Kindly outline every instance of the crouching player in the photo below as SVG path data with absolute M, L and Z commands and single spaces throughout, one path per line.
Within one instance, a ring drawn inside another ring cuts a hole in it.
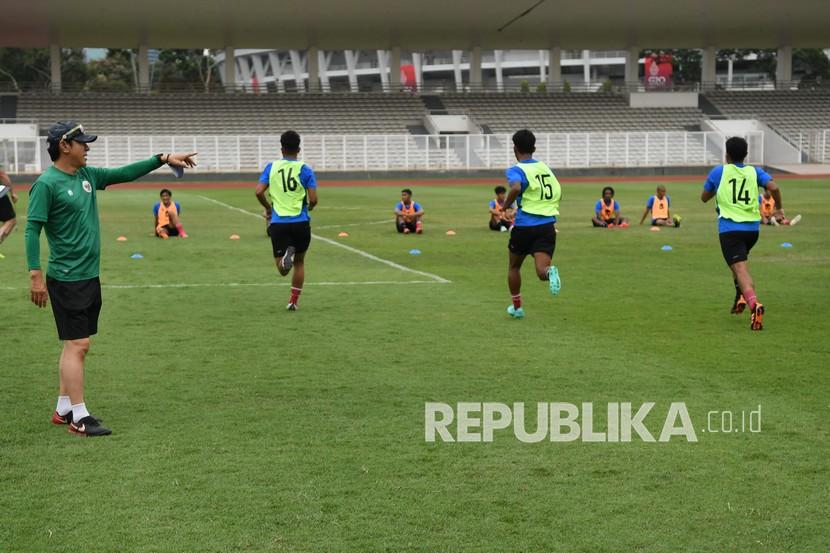
M 495 191 L 496 197 L 490 201 L 489 206 L 490 219 L 489 224 L 490 230 L 502 232 L 507 232 L 513 224 L 515 213 L 511 206 L 505 206 L 506 192 L 505 186 L 496 186 Z
M 593 227 L 608 228 L 613 228 L 616 226 L 623 228 L 628 227 L 628 219 L 620 216 L 620 205 L 614 198 L 615 192 L 613 187 L 607 186 L 603 188 L 602 196 L 597 202 L 595 206 L 595 214 L 592 220 Z
M 640 225 L 642 225 L 646 217 L 651 213 L 651 226 L 658 226 L 679 227 L 681 219 L 678 215 L 671 216 L 670 212 L 671 204 L 670 197 L 667 195 L 665 186 L 659 185 L 656 190 L 656 194 L 649 197 L 643 214 L 641 218 Z
M 157 237 L 167 240 L 171 236 L 178 236 L 182 238 L 188 238 L 188 234 L 184 231 L 179 217 L 181 212 L 181 205 L 177 202 L 172 202 L 172 192 L 167 189 L 162 189 L 160 193 L 160 201 L 155 204 L 153 208 L 155 219 L 155 232 Z
M 421 205 L 412 199 L 412 191 L 408 188 L 401 191 L 401 200 L 396 206 L 394 211 L 396 216 L 396 228 L 399 233 L 408 234 L 413 232 L 419 234 L 423 233 L 422 219 L 424 211 Z
M 792 220 L 788 220 L 784 215 L 782 211 L 779 219 L 774 215 L 776 210 L 776 203 L 769 190 L 764 190 L 763 194 L 759 195 L 759 200 L 761 216 L 761 224 L 774 226 L 785 225 L 793 226 L 799 223 L 802 217 L 800 214 L 795 216 Z

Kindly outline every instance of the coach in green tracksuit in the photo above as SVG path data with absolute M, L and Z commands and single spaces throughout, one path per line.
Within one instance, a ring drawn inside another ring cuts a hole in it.
M 115 169 L 86 167 L 87 145 L 98 137 L 85 133 L 81 124 L 59 122 L 49 130 L 47 140 L 48 152 L 53 163 L 34 183 L 30 191 L 25 237 L 28 267 L 31 279 L 30 300 L 42 309 L 50 299 L 59 337 L 64 343 L 60 361 L 60 392 L 52 423 L 68 424 L 70 432 L 84 436 L 106 436 L 112 432 L 89 414 L 84 402 L 84 360 L 90 346 L 89 337 L 97 333 L 98 318 L 102 304 L 99 276 L 100 254 L 100 234 L 96 193 L 110 185 L 134 180 L 166 164 L 182 168 L 196 166 L 192 159 L 195 154 L 159 154 L 148 159 Z M 40 264 L 40 232 L 45 228 L 50 250 L 45 282 Z

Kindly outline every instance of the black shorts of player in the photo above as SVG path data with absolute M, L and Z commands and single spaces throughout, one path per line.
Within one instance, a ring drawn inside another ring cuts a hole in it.
M 47 277 L 47 288 L 60 340 L 75 340 L 89 337 L 97 333 L 99 316 L 102 304 L 100 280 L 96 278 L 71 282 L 61 281 Z
M 179 234 L 178 229 L 174 226 L 165 226 L 164 229 L 169 237 L 175 237 L 179 236 Z M 157 229 L 156 234 L 157 237 L 161 237 L 161 236 Z
M 10 196 L 6 195 L 0 199 L 0 221 L 4 222 L 16 218 L 16 216 Z
M 269 227 L 269 232 L 272 244 L 274 258 L 281 258 L 289 246 L 294 247 L 296 253 L 302 253 L 307 251 L 309 247 L 311 239 L 311 230 L 309 221 L 286 223 L 272 223 Z
M 749 252 L 756 243 L 759 237 L 759 231 L 729 231 L 731 232 L 720 233 L 719 238 L 723 256 L 727 264 L 730 266 L 738 262 L 747 261 Z
M 411 232 L 415 232 L 417 228 L 416 222 L 410 222 L 398 221 L 396 224 L 396 228 L 398 233 L 403 233 L 406 228 Z
M 603 222 L 607 225 L 613 224 L 617 223 L 615 218 L 610 218 L 612 219 L 603 220 Z M 592 219 L 592 224 L 594 227 L 598 227 L 602 226 Z
M 491 218 L 489 225 L 490 230 L 496 231 L 500 231 L 502 228 L 509 229 L 511 224 L 506 221 L 500 220 L 494 223 Z
M 514 226 L 510 233 L 510 238 L 508 246 L 510 252 L 516 255 L 529 255 L 540 252 L 546 253 L 552 257 L 556 246 L 556 234 L 554 222 L 545 224 L 532 226 Z

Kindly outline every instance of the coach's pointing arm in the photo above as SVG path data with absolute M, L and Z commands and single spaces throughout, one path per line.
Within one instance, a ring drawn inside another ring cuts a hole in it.
M 103 188 L 109 185 L 133 181 L 157 169 L 165 164 L 183 168 L 191 168 L 197 166 L 193 158 L 197 153 L 192 153 L 183 153 L 159 154 L 144 160 L 113 169 L 90 167 L 86 168 L 96 180 L 95 184 L 97 188 Z

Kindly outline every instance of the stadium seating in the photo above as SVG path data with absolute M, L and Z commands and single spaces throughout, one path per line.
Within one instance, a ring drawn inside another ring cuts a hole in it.
M 759 91 L 715 91 L 706 93 L 706 97 L 722 114 L 732 118 L 757 118 L 788 138 L 793 144 L 798 144 L 799 134 L 809 130 L 830 129 L 830 89 L 786 91 L 781 90 Z
M 426 109 L 421 97 L 407 95 L 369 94 L 307 95 L 254 95 L 166 94 L 149 96 L 101 94 L 23 94 L 18 103 L 18 117 L 37 119 L 44 128 L 53 121 L 70 117 L 83 122 L 97 133 L 111 135 L 192 134 L 258 134 L 274 132 L 289 127 L 306 134 L 399 134 L 408 132 L 407 126 L 421 123 Z M 495 133 L 507 133 L 523 126 L 542 132 L 681 130 L 698 127 L 701 117 L 700 110 L 687 108 L 631 109 L 623 96 L 600 94 L 466 94 L 444 96 L 443 101 L 448 109 L 470 113 L 479 125 L 485 126 Z
M 36 119 L 43 129 L 55 121 L 70 118 L 83 122 L 90 130 L 102 135 L 201 135 L 272 134 L 291 128 L 303 134 L 403 134 L 408 132 L 407 125 L 422 123 L 424 108 L 420 98 L 408 95 L 359 94 L 308 95 L 200 94 L 121 95 L 111 94 L 22 94 L 18 103 L 18 117 Z
M 702 112 L 696 108 L 670 108 L 648 109 L 630 107 L 625 97 L 618 95 L 595 93 L 531 94 L 508 93 L 504 94 L 461 94 L 444 96 L 443 103 L 452 111 L 464 111 L 472 115 L 479 125 L 485 125 L 495 133 L 510 133 L 521 127 L 529 128 L 535 132 L 606 132 L 693 130 L 699 129 Z

